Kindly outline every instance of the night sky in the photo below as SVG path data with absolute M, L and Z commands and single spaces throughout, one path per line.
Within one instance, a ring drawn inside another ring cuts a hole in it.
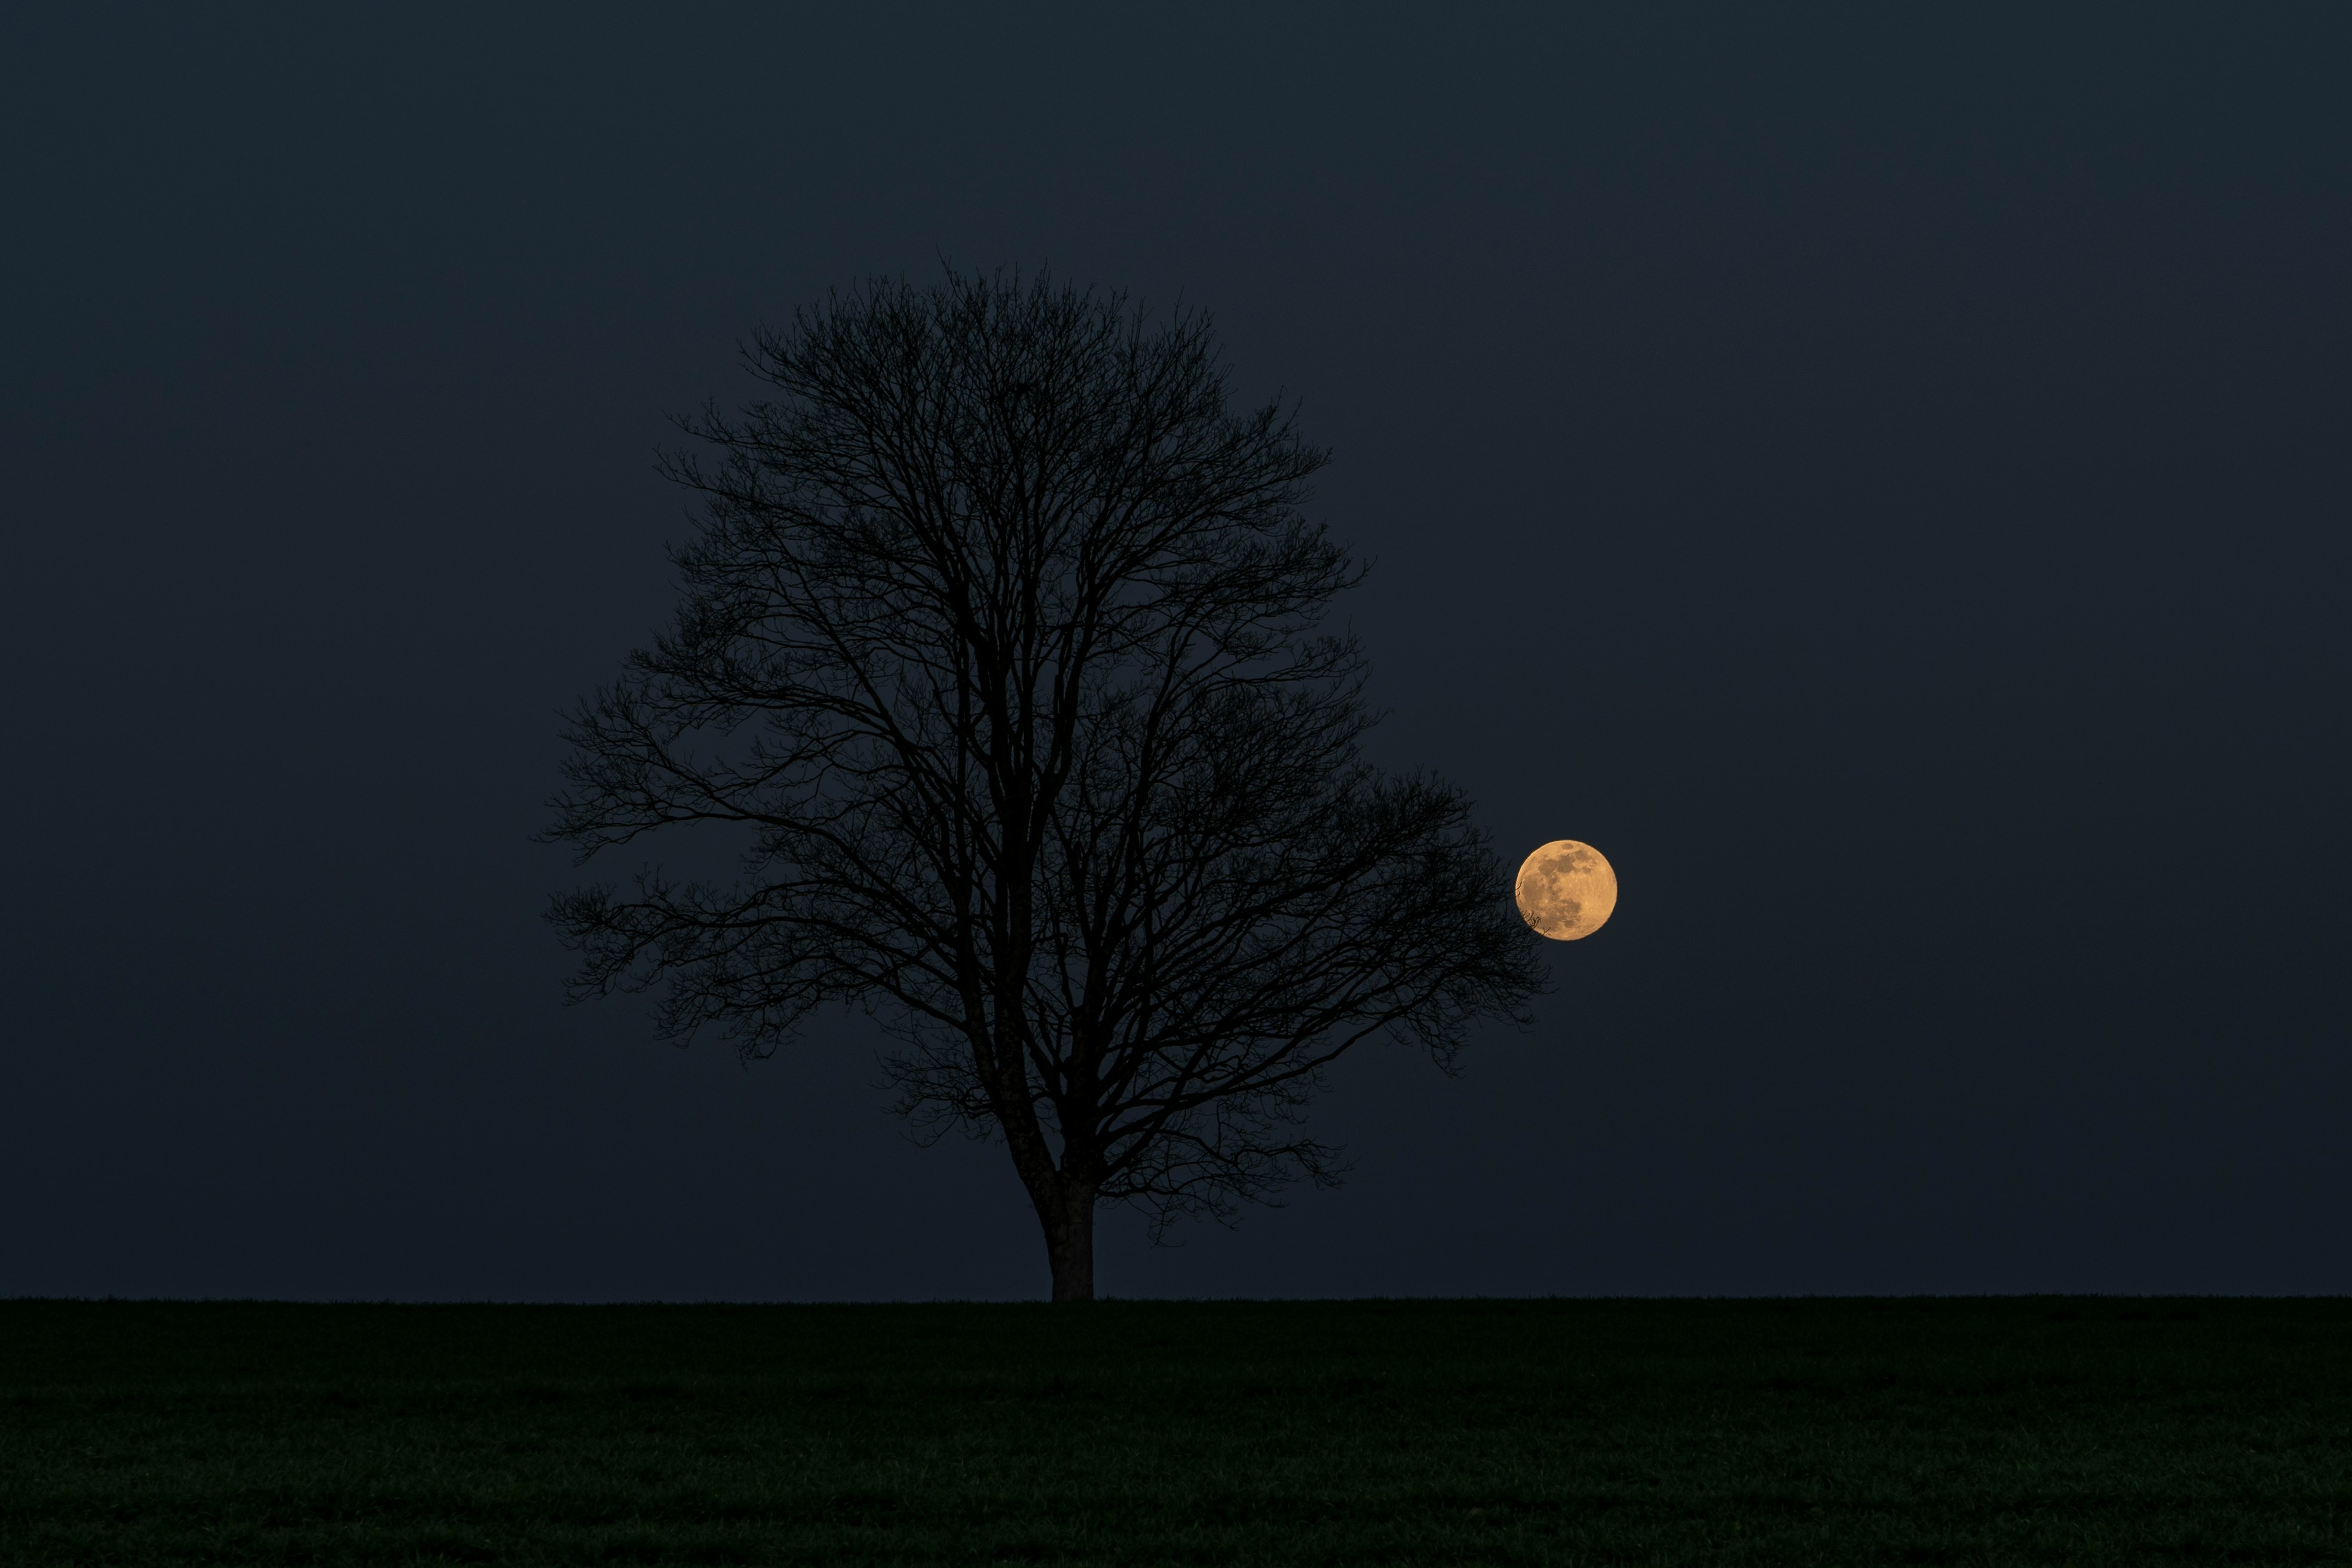
M 916 1145 L 885 1110 L 871 1024 L 840 1016 L 768 1063 L 656 1043 L 641 1005 L 562 1005 L 568 961 L 540 918 L 569 856 L 536 842 L 562 752 L 558 715 L 665 620 L 684 500 L 652 472 L 671 415 L 745 395 L 738 341 L 859 279 L 1008 265 L 1213 311 L 1241 387 L 1297 397 L 1307 435 L 1337 449 L 1315 508 L 1375 569 L 1343 608 L 1372 659 L 1378 760 L 1462 783 L 1509 861 L 1553 837 L 1600 846 L 1623 882 L 1603 932 L 1554 947 L 1535 1028 L 1483 1033 L 1452 1080 L 1400 1049 L 1351 1058 L 1317 1122 L 1358 1160 L 1349 1184 L 1150 1248 L 1138 1216 L 1105 1211 L 1100 1284 L 1112 1296 L 2347 1290 L 2352 1268 L 2352 30 L 2339 7 L 1989 19 L 1979 7 L 1792 23 L 1762 11 L 1166 8 L 544 14 L 96 7 L 16 7 L 0 26 L 0 647 L 8 670 L 0 985 L 0 1294 L 580 1300 L 1037 1297 L 1045 1284 L 1037 1226 L 1000 1148 Z

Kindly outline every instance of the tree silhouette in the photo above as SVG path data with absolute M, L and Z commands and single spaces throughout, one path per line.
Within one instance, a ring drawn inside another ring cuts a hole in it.
M 682 881 L 657 870 L 557 896 L 550 918 L 583 959 L 578 993 L 659 987 L 658 1026 L 673 1038 L 714 1026 L 748 1055 L 768 1055 L 821 1005 L 862 1002 L 891 1029 L 901 1110 L 934 1133 L 953 1123 L 1002 1137 L 1044 1228 L 1055 1300 L 1092 1297 L 1094 1212 L 1103 1199 L 1142 1205 L 1158 1230 L 1183 1212 L 1223 1215 L 1291 1180 L 1331 1180 L 1334 1151 L 1307 1136 L 1302 1112 L 1327 1064 L 1374 1034 L 1401 1037 L 1448 1066 L 1475 1017 L 1520 1015 L 1535 985 L 1534 936 L 1509 912 L 1506 880 L 1459 793 L 1427 776 L 1385 776 L 1360 760 L 1362 664 L 1354 641 L 1319 629 L 1328 602 L 1360 573 L 1300 507 L 1326 454 L 1302 442 L 1278 404 L 1236 416 L 1207 321 L 1188 314 L 1151 325 L 1118 300 L 1000 275 L 862 288 L 752 340 L 745 357 L 772 398 L 685 422 L 709 452 L 666 459 L 667 473 L 701 499 L 700 536 L 673 554 L 684 592 L 674 626 L 577 713 L 552 835 L 592 855 L 660 829 L 730 824 L 741 857 L 732 880 Z

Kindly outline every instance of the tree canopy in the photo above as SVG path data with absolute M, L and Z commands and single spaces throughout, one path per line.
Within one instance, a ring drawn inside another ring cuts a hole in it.
M 732 829 L 736 874 L 692 880 L 654 869 L 557 896 L 551 918 L 582 959 L 581 993 L 656 987 L 665 1034 L 717 1029 L 750 1056 L 772 1053 L 818 1006 L 864 1004 L 889 1027 L 901 1109 L 927 1129 L 959 1124 L 1002 1138 L 1043 1225 L 1056 1300 L 1091 1297 L 1094 1209 L 1103 1199 L 1140 1204 L 1159 1226 L 1183 1213 L 1223 1215 L 1291 1181 L 1330 1179 L 1335 1157 L 1302 1123 L 1324 1068 L 1368 1037 L 1401 1038 L 1448 1066 L 1477 1017 L 1519 1016 L 1537 984 L 1533 935 L 1510 911 L 1506 879 L 1460 793 L 1429 775 L 1385 775 L 1362 758 L 1364 661 L 1354 640 L 1325 626 L 1330 602 L 1360 574 L 1305 506 L 1326 454 L 1304 441 L 1279 403 L 1237 413 L 1208 321 L 1195 313 L 1150 320 L 1121 299 L 997 274 L 838 294 L 746 346 L 762 400 L 684 422 L 700 446 L 665 467 L 700 502 L 698 535 L 673 553 L 683 592 L 674 625 L 577 713 L 553 832 L 590 856 L 698 823 Z

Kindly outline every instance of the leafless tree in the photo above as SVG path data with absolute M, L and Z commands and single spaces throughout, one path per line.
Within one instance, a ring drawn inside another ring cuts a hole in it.
M 1475 1017 L 1520 1015 L 1535 986 L 1534 938 L 1509 911 L 1505 878 L 1459 793 L 1427 776 L 1385 776 L 1360 760 L 1362 664 L 1353 640 L 1320 629 L 1328 601 L 1360 574 L 1301 506 L 1326 454 L 1302 442 L 1281 405 L 1237 415 L 1204 319 L 1148 321 L 1119 300 L 1001 275 L 862 288 L 754 339 L 745 355 L 772 398 L 686 422 L 708 450 L 668 460 L 669 475 L 701 499 L 700 536 L 674 554 L 684 592 L 675 626 L 578 713 L 552 834 L 588 857 L 662 828 L 728 824 L 741 855 L 731 880 L 684 881 L 658 870 L 558 896 L 550 918 L 583 959 L 582 994 L 657 986 L 665 1034 L 719 1028 L 747 1056 L 768 1055 L 821 1005 L 863 1002 L 890 1026 L 902 1110 L 933 1131 L 954 1123 L 1003 1138 L 1044 1228 L 1055 1300 L 1092 1297 L 1094 1214 L 1103 1199 L 1140 1204 L 1159 1228 L 1183 1212 L 1224 1215 L 1290 1180 L 1331 1180 L 1334 1151 L 1307 1136 L 1302 1111 L 1328 1063 L 1372 1035 L 1402 1038 L 1448 1066 Z

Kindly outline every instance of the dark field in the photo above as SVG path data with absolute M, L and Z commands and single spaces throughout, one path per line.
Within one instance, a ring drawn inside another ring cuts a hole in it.
M 611 1308 L 0 1302 L 0 1559 L 9 1563 L 2352 1563 L 2352 1302 L 2014 1299 L 1959 1300 L 1413 1302 Z

